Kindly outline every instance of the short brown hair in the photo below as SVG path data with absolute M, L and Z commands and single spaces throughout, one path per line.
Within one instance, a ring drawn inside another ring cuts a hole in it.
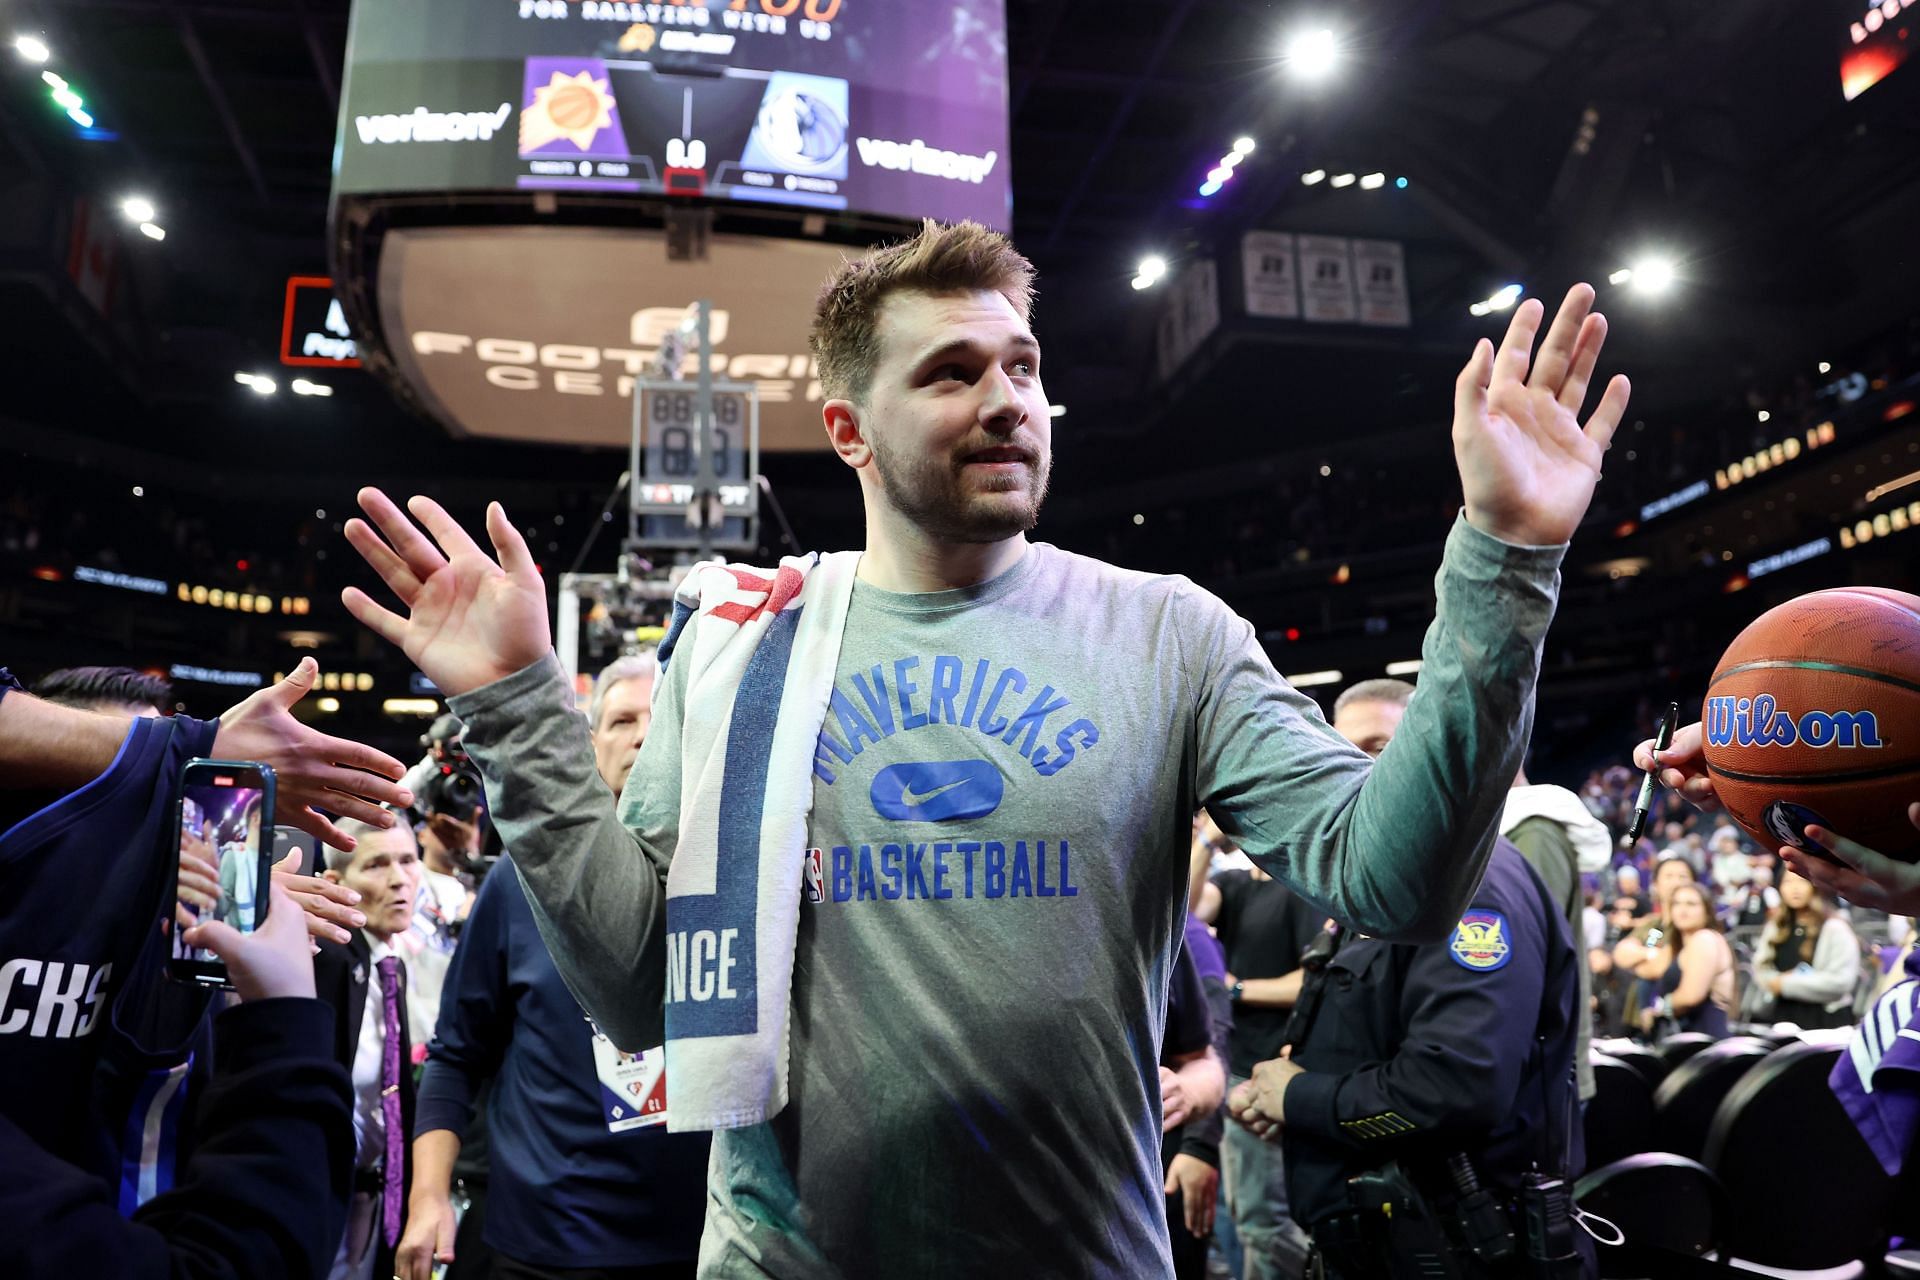
M 928 218 L 914 237 L 880 248 L 862 259 L 847 262 L 826 284 L 817 302 L 809 337 L 825 395 L 834 398 L 862 398 L 869 388 L 878 360 L 877 323 L 882 304 L 893 293 L 909 291 L 939 294 L 984 290 L 1000 292 L 1025 322 L 1030 320 L 1035 270 L 1004 235 L 972 220 L 943 226 Z

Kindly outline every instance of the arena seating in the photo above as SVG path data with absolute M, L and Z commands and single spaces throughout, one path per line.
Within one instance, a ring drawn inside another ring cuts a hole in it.
M 1728 1196 L 1720 1181 L 1698 1162 L 1669 1153 L 1649 1152 L 1617 1160 L 1581 1178 L 1576 1186 L 1576 1197 L 1583 1211 L 1617 1228 L 1626 1243 L 1616 1246 L 1603 1244 L 1598 1251 L 1603 1277 L 1655 1276 L 1671 1269 L 1674 1261 L 1665 1254 L 1704 1259 L 1718 1253 L 1733 1215 Z M 1593 1225 L 1604 1239 L 1610 1236 L 1602 1222 Z
M 1756 1038 L 1733 1038 L 1704 1047 L 1674 1069 L 1654 1092 L 1654 1131 L 1664 1151 L 1700 1160 L 1718 1106 L 1744 1074 L 1774 1051 L 1773 1046 Z
M 1623 1040 L 1610 1040 L 1603 1043 L 1596 1041 L 1595 1048 L 1618 1061 L 1625 1063 L 1638 1072 L 1646 1082 L 1649 1089 L 1657 1089 L 1665 1079 L 1670 1065 L 1653 1050 L 1635 1042 Z
M 1589 1101 L 1584 1118 L 1587 1165 L 1591 1170 L 1650 1150 L 1653 1144 L 1653 1090 L 1639 1070 L 1617 1058 L 1596 1053 L 1592 1057 L 1596 1088 L 1595 1096 Z
M 1840 1048 L 1801 1043 L 1779 1048 L 1749 1072 L 1725 1095 L 1708 1132 L 1702 1162 L 1717 1175 L 1735 1203 L 1753 1207 L 1737 1215 L 1726 1237 L 1732 1257 L 1767 1267 L 1803 1270 L 1838 1267 L 1854 1261 L 1879 1258 L 1885 1248 L 1892 1185 L 1838 1103 L 1827 1082 Z
M 1583 1212 L 1618 1226 L 1627 1243 L 1598 1250 L 1603 1277 L 1648 1277 L 1752 1273 L 1833 1280 L 1846 1276 L 1920 1274 L 1920 1254 L 1887 1254 L 1903 1189 L 1896 1189 L 1845 1115 L 1826 1081 L 1842 1048 L 1828 1035 L 1813 1043 L 1794 1038 L 1741 1036 L 1702 1047 L 1685 1036 L 1643 1052 L 1649 1060 L 1681 1059 L 1649 1098 L 1638 1068 L 1612 1052 L 1593 1055 L 1598 1092 L 1586 1114 L 1590 1172 L 1580 1179 L 1575 1192 Z
M 1702 1050 L 1717 1042 L 1713 1036 L 1699 1032 L 1684 1032 L 1667 1037 L 1654 1050 L 1670 1073 L 1681 1064 Z

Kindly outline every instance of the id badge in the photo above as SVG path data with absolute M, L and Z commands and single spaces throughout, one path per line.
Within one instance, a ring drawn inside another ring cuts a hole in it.
M 610 1132 L 618 1133 L 636 1128 L 663 1125 L 667 1119 L 664 1045 L 630 1054 L 616 1047 L 589 1018 L 595 1064 L 603 1110 Z

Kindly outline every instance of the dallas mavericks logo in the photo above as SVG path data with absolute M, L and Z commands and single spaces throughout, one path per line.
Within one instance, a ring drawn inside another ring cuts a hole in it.
M 1762 815 L 1763 826 L 1782 844 L 1806 851 L 1827 854 L 1825 848 L 1806 836 L 1806 826 L 1828 827 L 1828 823 L 1819 813 L 1803 805 L 1783 800 L 1776 800 L 1767 806 Z
M 1814 747 L 1883 747 L 1873 711 L 1810 711 L 1797 717 L 1779 708 L 1772 694 L 1759 694 L 1751 699 L 1720 696 L 1707 698 L 1705 734 L 1709 746 L 1761 747 L 1803 745 Z

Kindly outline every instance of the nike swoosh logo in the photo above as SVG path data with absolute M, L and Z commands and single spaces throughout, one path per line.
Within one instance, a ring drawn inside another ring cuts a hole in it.
M 1004 796 L 1005 780 L 988 760 L 905 762 L 885 767 L 874 776 L 868 792 L 877 815 L 894 822 L 939 823 L 979 818 L 995 812 Z
M 971 779 L 964 777 L 922 793 L 914 792 L 910 783 L 902 787 L 901 800 L 906 807 L 917 807 L 929 800 L 945 792 L 967 784 Z

